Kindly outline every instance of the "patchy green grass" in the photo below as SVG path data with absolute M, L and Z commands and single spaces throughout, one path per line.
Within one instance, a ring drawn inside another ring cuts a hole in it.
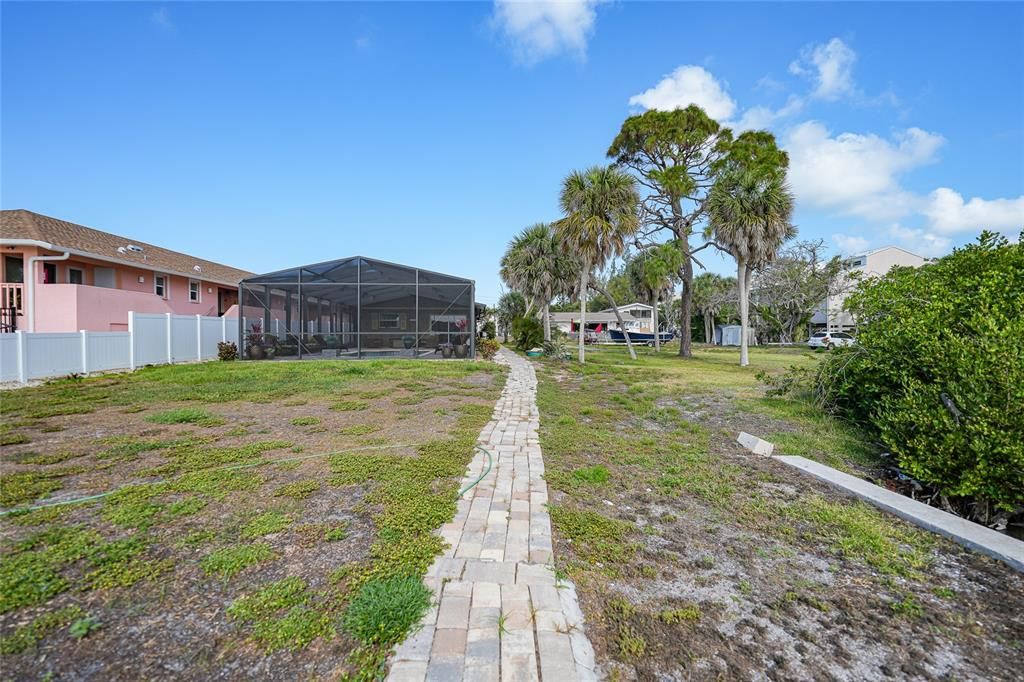
M 275 555 L 270 545 L 264 542 L 248 544 L 243 544 L 220 548 L 212 552 L 202 559 L 200 566 L 205 573 L 229 579 L 247 568 L 274 559 Z
M 292 524 L 293 520 L 290 516 L 278 511 L 268 511 L 255 517 L 243 526 L 241 530 L 242 537 L 252 539 L 279 532 L 287 528 Z
M 282 486 L 275 491 L 274 495 L 278 497 L 288 497 L 301 500 L 306 498 L 320 490 L 321 486 L 320 481 L 309 479 L 296 481 Z
M 734 349 L 699 349 L 691 360 L 640 348 L 635 362 L 620 348 L 588 348 L 587 363 L 536 361 L 545 476 L 555 501 L 549 506 L 556 540 L 557 574 L 573 578 L 588 608 L 588 629 L 600 654 L 612 661 L 610 669 L 622 677 L 692 677 L 709 668 L 691 668 L 698 656 L 716 666 L 699 648 L 714 647 L 723 624 L 736 625 L 732 611 L 723 611 L 720 594 L 742 605 L 738 613 L 767 609 L 773 624 L 800 639 L 812 620 L 831 632 L 835 611 L 860 613 L 862 619 L 843 625 L 843 636 L 876 637 L 857 630 L 872 618 L 884 622 L 896 615 L 905 623 L 960 622 L 959 609 L 976 609 L 956 592 L 933 592 L 935 553 L 947 551 L 947 561 L 957 561 L 941 539 L 768 460 L 748 454 L 734 443 L 741 429 L 775 442 L 779 454 L 796 454 L 855 472 L 877 464 L 877 449 L 861 432 L 831 418 L 797 397 L 766 398 L 756 372 L 780 373 L 792 365 L 808 366 L 818 360 L 800 349 L 751 349 L 751 368 L 739 368 Z M 678 654 L 679 628 L 686 627 L 694 658 Z M 747 655 L 770 662 L 776 651 L 755 643 Z M 740 666 L 730 671 L 740 678 L 755 675 L 764 668 Z M 815 660 L 830 653 L 805 642 Z M 834 578 L 810 580 L 824 565 Z M 1003 626 L 997 639 L 1014 636 Z M 933 636 L 923 624 L 919 637 Z M 887 643 L 900 648 L 900 638 L 891 638 Z M 935 605 L 949 602 L 946 612 Z
M 85 616 L 84 611 L 79 607 L 73 605 L 42 614 L 27 624 L 17 627 L 9 637 L 0 638 L 0 655 L 10 655 L 20 653 L 34 646 L 42 639 L 53 631 L 65 626 L 79 618 Z
M 194 424 L 208 427 L 221 425 L 225 421 L 220 417 L 215 415 L 206 410 L 198 408 L 179 408 L 171 410 L 159 412 L 146 417 L 146 421 L 161 424 Z
M 365 644 L 388 645 L 400 641 L 412 626 L 418 622 L 430 605 L 431 593 L 418 578 L 408 576 L 369 581 L 363 584 L 346 609 L 342 623 L 347 632 Z
M 317 425 L 321 423 L 321 419 L 319 417 L 311 416 L 294 417 L 290 421 L 291 424 L 297 426 L 304 426 Z
M 43 645 L 56 678 L 73 676 L 83 666 L 101 667 L 129 641 L 141 654 L 122 663 L 124 676 L 145 678 L 144 661 L 190 666 L 215 641 L 219 652 L 202 663 L 214 676 L 255 666 L 264 653 L 289 649 L 294 655 L 278 664 L 281 676 L 303 678 L 314 675 L 371 679 L 379 677 L 391 642 L 399 640 L 413 621 L 403 620 L 398 604 L 386 619 L 389 644 L 379 637 L 356 640 L 341 633 L 343 613 L 364 586 L 418 580 L 444 545 L 434 531 L 454 514 L 457 487 L 481 427 L 489 420 L 504 370 L 491 363 L 388 362 L 220 363 L 148 368 L 135 373 L 55 382 L 5 393 L 3 435 L 46 430 L 47 444 L 11 442 L 0 459 L 2 506 L 16 509 L 0 519 L 0 641 L 7 675 L 18 680 L 38 677 L 31 650 Z M 374 401 L 409 391 L 423 400 L 435 394 L 449 396 L 443 421 L 426 403 L 404 406 L 401 415 Z M 209 632 L 200 625 L 188 641 L 166 637 L 163 624 L 187 619 L 197 612 L 208 614 Z M 64 498 L 114 492 L 76 505 L 23 509 L 60 489 Z M 285 571 L 293 581 L 277 586 L 265 576 Z M 60 415 L 60 429 L 48 429 L 44 419 Z M 80 599 L 90 610 L 63 610 Z M 79 620 L 80 646 L 68 628 Z M 231 414 L 234 423 L 226 426 L 218 414 Z M 328 646 L 310 646 L 315 640 L 330 640 Z
M 329 408 L 336 411 L 361 411 L 369 408 L 369 403 L 361 400 L 344 400 L 333 403 Z

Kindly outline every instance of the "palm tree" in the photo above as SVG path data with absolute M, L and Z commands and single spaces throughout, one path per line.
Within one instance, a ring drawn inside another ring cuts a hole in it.
M 662 298 L 671 298 L 672 288 L 678 278 L 678 273 L 682 266 L 682 253 L 675 241 L 656 245 L 642 252 L 632 259 L 627 266 L 627 271 L 633 291 L 639 296 L 646 299 L 652 307 L 655 352 L 660 352 L 660 329 L 659 308 Z
M 704 321 L 705 339 L 706 343 L 714 345 L 714 325 L 715 319 L 725 304 L 731 302 L 737 295 L 736 279 L 729 277 L 724 277 L 714 273 L 706 272 L 694 278 L 693 285 L 693 295 L 694 307 L 699 310 Z
M 709 229 L 717 245 L 731 254 L 736 259 L 741 323 L 741 367 L 749 364 L 747 336 L 750 286 L 750 276 L 754 267 L 772 261 L 782 243 L 796 234 L 796 229 L 790 222 L 794 206 L 794 199 L 780 174 L 761 175 L 748 171 L 727 174 L 716 182 L 706 201 Z
M 496 310 L 496 314 L 498 325 L 506 343 L 508 342 L 508 336 L 511 326 L 513 320 L 526 314 L 527 308 L 524 298 L 519 292 L 505 292 L 499 299 Z
M 595 166 L 583 171 L 574 171 L 565 178 L 560 195 L 560 205 L 565 217 L 556 224 L 556 231 L 562 244 L 573 251 L 581 261 L 579 294 L 581 303 L 579 335 L 579 362 L 585 363 L 584 344 L 587 289 L 591 284 L 593 269 L 603 267 L 608 259 L 621 254 L 625 249 L 627 239 L 634 235 L 639 227 L 638 209 L 639 197 L 634 177 L 614 167 Z M 598 282 L 593 282 L 594 287 L 611 301 L 617 320 L 625 333 L 626 328 L 616 304 L 605 287 Z M 625 335 L 631 358 L 635 359 L 636 355 L 627 331 Z
M 575 259 L 563 249 L 550 225 L 543 223 L 538 223 L 523 230 L 511 242 L 501 261 L 500 276 L 511 288 L 522 293 L 532 306 L 537 306 L 543 318 L 545 342 L 551 339 L 550 317 L 549 308 L 551 300 L 557 296 L 569 294 L 578 269 Z

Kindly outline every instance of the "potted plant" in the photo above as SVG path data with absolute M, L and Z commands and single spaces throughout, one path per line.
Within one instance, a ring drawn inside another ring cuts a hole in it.
M 455 324 L 459 332 L 456 336 L 456 344 L 454 348 L 455 357 L 462 359 L 467 357 L 468 353 L 468 347 L 466 343 L 466 337 L 465 332 L 467 325 L 467 319 L 459 319 Z
M 448 359 L 452 357 L 454 350 L 453 344 L 449 343 L 445 343 L 440 346 L 441 353 L 443 358 Z
M 405 349 L 412 349 L 415 344 L 415 338 L 411 335 L 406 334 L 402 337 L 402 341 Z
M 262 320 L 256 320 L 251 325 L 249 333 L 246 336 L 246 344 L 248 357 L 253 360 L 260 360 L 266 358 L 266 353 L 262 344 L 263 340 L 262 324 Z

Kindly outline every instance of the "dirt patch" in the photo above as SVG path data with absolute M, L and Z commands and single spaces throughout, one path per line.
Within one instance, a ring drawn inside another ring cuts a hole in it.
M 887 516 L 826 485 L 770 460 L 749 454 L 733 440 L 738 432 L 791 434 L 795 444 L 817 443 L 809 423 L 749 409 L 750 393 L 729 387 L 687 393 L 677 374 L 667 387 L 641 368 L 642 380 L 611 368 L 604 374 L 588 370 L 586 382 L 570 368 L 548 366 L 540 373 L 541 434 L 553 503 L 558 508 L 598 514 L 629 529 L 625 541 L 633 550 L 614 562 L 599 540 L 564 524 L 553 514 L 559 567 L 575 580 L 599 662 L 612 679 L 737 679 L 754 680 L 1017 679 L 1024 650 L 1024 577 L 1005 566 Z M 599 464 L 612 472 L 608 484 L 593 487 L 574 481 L 572 471 Z M 825 445 L 821 457 L 838 456 Z

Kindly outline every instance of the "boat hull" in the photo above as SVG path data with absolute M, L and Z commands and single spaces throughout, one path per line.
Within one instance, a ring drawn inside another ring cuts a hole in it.
M 655 334 L 651 332 L 629 332 L 629 337 L 632 342 L 637 343 L 655 342 Z M 626 343 L 625 333 L 619 330 L 609 329 L 608 331 L 610 338 L 613 342 L 617 342 Z M 661 343 L 666 343 L 674 338 L 674 332 L 661 332 L 659 335 Z

